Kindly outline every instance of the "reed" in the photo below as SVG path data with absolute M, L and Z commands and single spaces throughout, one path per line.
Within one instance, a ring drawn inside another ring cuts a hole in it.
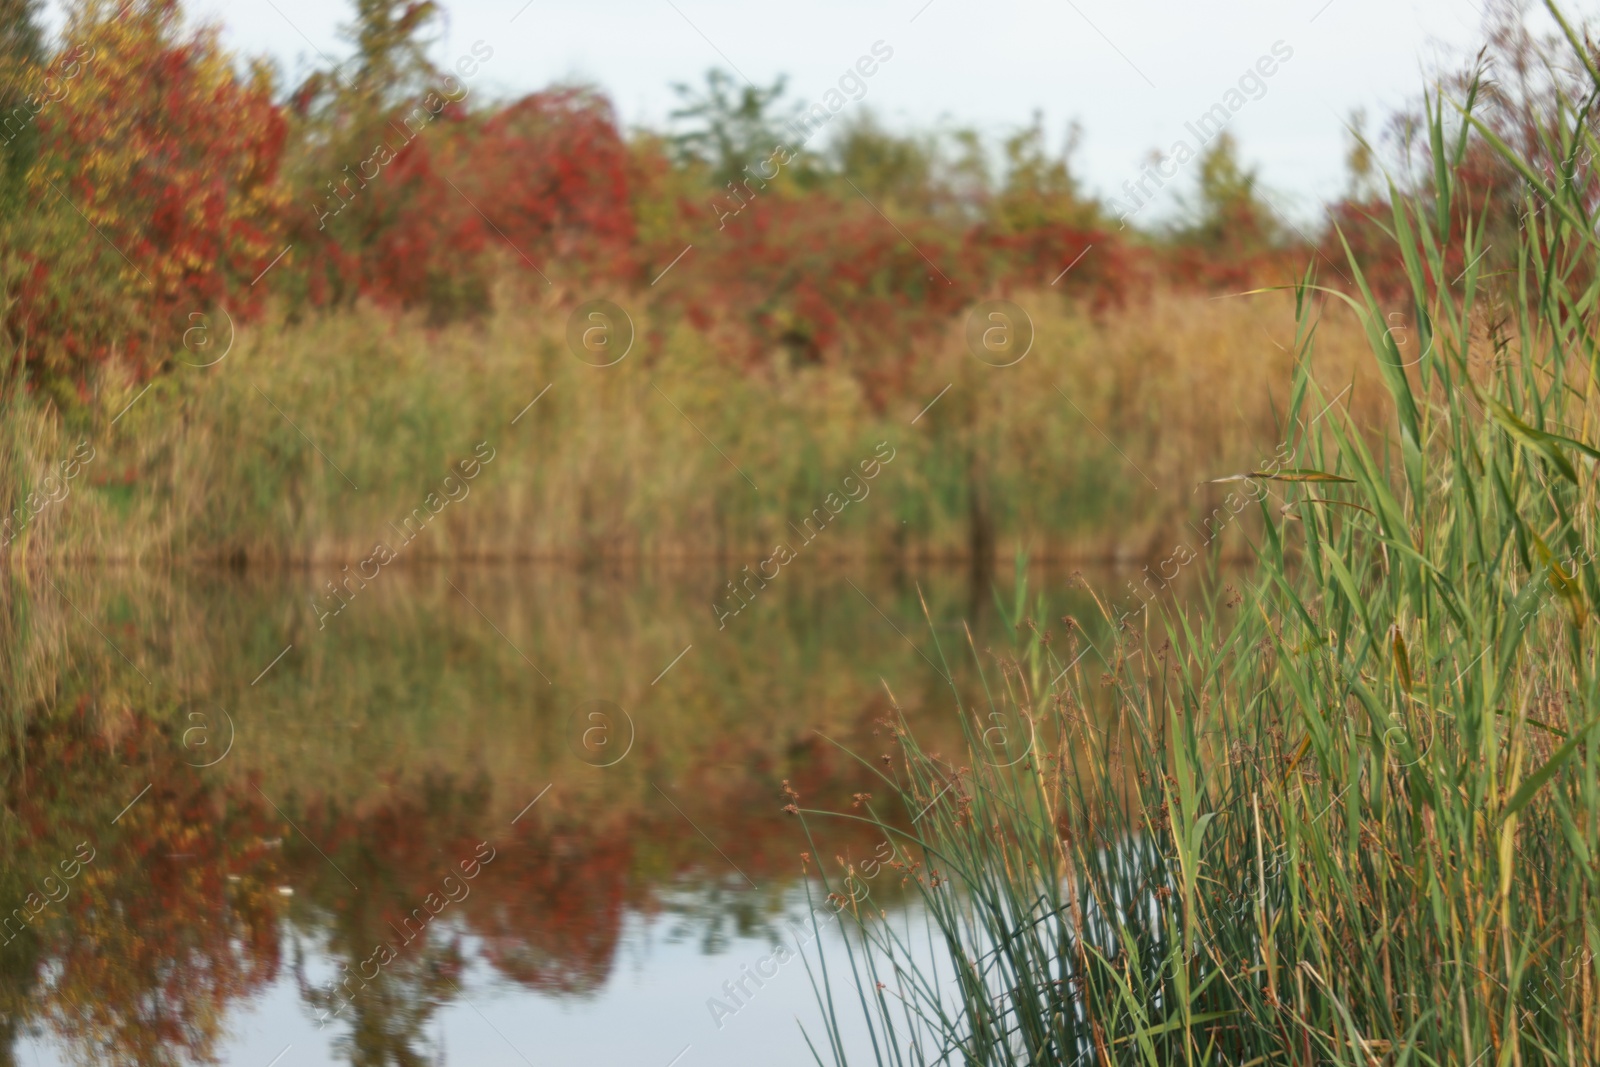
M 1093 318 L 1056 293 L 1014 294 L 1036 322 L 1035 348 L 1016 367 L 990 368 L 966 351 L 959 317 L 921 359 L 908 389 L 881 409 L 871 403 L 847 365 L 795 363 L 782 351 L 756 366 L 732 364 L 711 333 L 652 320 L 645 304 L 617 297 L 633 313 L 638 340 L 625 360 L 604 369 L 582 364 L 566 346 L 568 306 L 500 300 L 487 323 L 438 328 L 366 307 L 291 323 L 274 317 L 240 328 L 225 358 L 210 367 L 175 366 L 150 388 L 105 373 L 83 425 L 68 429 L 34 403 L 28 417 L 54 420 L 56 445 L 29 450 L 33 481 L 83 436 L 98 450 L 69 499 L 53 509 L 47 533 L 20 547 L 41 558 L 358 564 L 481 442 L 496 455 L 463 501 L 450 503 L 403 554 L 407 560 L 461 558 L 604 560 L 727 556 L 764 559 L 883 441 L 898 457 L 805 554 L 949 559 L 1027 550 L 1037 559 L 1166 556 L 1175 538 L 1215 507 L 1221 492 L 1195 484 L 1215 470 L 1249 470 L 1280 441 L 1267 382 L 1288 376 L 1293 336 L 1281 326 L 1288 297 L 1214 300 L 1164 290 L 1125 310 Z M 1327 326 L 1326 378 L 1356 385 L 1357 408 L 1378 417 L 1376 377 L 1359 362 L 1361 339 L 1354 315 Z M 205 352 L 213 360 L 229 341 L 219 319 Z
M 900 750 L 867 808 L 841 817 L 871 821 L 897 841 L 897 874 L 920 893 L 920 910 L 894 915 L 863 902 L 852 865 L 823 867 L 832 902 L 853 920 L 848 954 L 821 957 L 813 974 L 828 1024 L 812 1043 L 819 1062 L 1018 1064 L 1568 1064 L 1600 1062 L 1600 764 L 1592 756 L 1600 712 L 1592 606 L 1600 589 L 1594 460 L 1600 246 L 1585 181 L 1554 181 L 1478 122 L 1476 85 L 1460 101 L 1429 100 L 1432 178 L 1424 189 L 1392 189 L 1388 231 L 1413 287 L 1418 356 L 1407 359 L 1370 294 L 1343 298 L 1308 281 L 1297 289 L 1296 365 L 1283 414 L 1299 459 L 1261 502 L 1253 572 L 1245 587 L 1123 617 L 1102 601 L 1117 637 L 1086 647 L 1083 625 L 1050 636 L 1013 609 L 1018 651 L 991 667 L 987 698 L 963 704 L 967 750 L 941 758 L 902 728 Z M 1390 404 L 1383 440 L 1374 447 L 1340 404 L 1310 423 L 1339 390 L 1311 373 L 1325 302 L 1344 299 L 1359 313 Z M 1527 181 L 1529 217 L 1506 271 L 1489 275 L 1479 219 L 1463 209 L 1462 160 L 1472 144 L 1493 146 Z M 1597 145 L 1587 110 L 1572 97 L 1555 98 L 1539 129 L 1539 149 L 1563 160 Z M 844 1047 L 840 1021 L 861 1012 L 872 1029 L 871 1047 Z M 1570 28 L 1571 59 L 1600 87 L 1592 54 Z

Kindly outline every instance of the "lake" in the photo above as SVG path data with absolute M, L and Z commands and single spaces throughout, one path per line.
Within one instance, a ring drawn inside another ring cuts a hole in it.
M 860 822 L 785 814 L 785 782 L 805 807 L 850 813 L 896 744 L 885 728 L 896 701 L 926 747 L 962 748 L 946 664 L 969 706 L 984 709 L 980 658 L 992 685 L 1012 641 L 990 585 L 959 570 L 803 562 L 733 601 L 731 564 L 657 570 L 475 565 L 394 568 L 330 594 L 331 568 L 275 573 L 53 569 L 13 603 L 5 677 L 11 692 L 0 981 L 7 1063 L 221 1063 L 279 1067 L 331 1064 L 811 1064 L 801 1025 L 821 1040 L 809 968 L 842 933 L 816 874 L 885 854 L 882 833 Z M 1064 572 L 1034 569 L 1030 582 L 1049 597 L 1048 621 L 1095 610 Z M 852 894 L 919 926 L 895 871 L 883 865 Z M 1095 573 L 1096 588 L 1116 589 L 1132 576 Z

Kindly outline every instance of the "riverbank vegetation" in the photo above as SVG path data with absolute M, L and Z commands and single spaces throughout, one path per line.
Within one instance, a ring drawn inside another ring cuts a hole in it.
M 1073 169 L 1074 138 L 1056 139 L 1036 120 L 990 140 L 966 130 L 894 132 L 853 102 L 764 179 L 745 173 L 794 137 L 796 106 L 779 86 L 740 89 L 720 74 L 681 89 L 683 107 L 671 130 L 625 129 L 597 90 L 561 85 L 517 99 L 494 99 L 484 86 L 497 61 L 488 41 L 440 58 L 425 45 L 441 14 L 431 3 L 361 3 L 349 28 L 350 55 L 290 85 L 267 63 L 229 54 L 173 0 L 73 0 L 59 35 L 46 36 L 26 0 L 13 0 L 0 66 L 0 333 L 5 345 L 5 513 L 30 516 L 10 555 L 269 561 L 364 556 L 449 464 L 497 432 L 509 442 L 504 492 L 482 493 L 420 553 L 577 558 L 768 552 L 799 506 L 868 443 L 905 440 L 918 465 L 834 551 L 922 556 L 1170 554 L 1173 536 L 1217 506 L 1195 483 L 1247 468 L 1282 442 L 1269 393 L 1289 372 L 1281 303 L 1208 299 L 1291 279 L 1307 257 L 1339 257 L 1334 231 L 1287 224 L 1225 133 L 1205 146 L 1179 219 L 1143 230 L 1117 226 L 1114 209 L 1083 191 Z M 960 341 L 976 302 L 1005 297 L 1031 317 L 1038 343 L 1016 367 L 984 367 Z M 605 373 L 575 358 L 569 320 L 580 304 L 612 299 L 633 323 L 628 358 Z M 1404 278 L 1375 235 L 1370 159 L 1357 153 L 1349 197 L 1335 209 L 1388 302 Z M 1341 401 L 1369 410 L 1354 320 L 1333 310 L 1324 321 L 1324 379 L 1356 386 Z M 69 501 L 36 517 L 30 498 L 82 441 L 97 451 Z M 511 418 L 547 386 L 551 392 L 511 430 Z
M 226 360 L 211 368 L 178 368 L 149 387 L 125 380 L 98 417 L 75 430 L 48 418 L 14 446 L 40 495 L 45 477 L 87 440 L 95 456 L 16 532 L 18 554 L 107 559 L 349 563 L 353 568 L 382 540 L 408 561 L 445 558 L 624 560 L 772 553 L 881 441 L 898 455 L 866 496 L 807 550 L 824 556 L 961 557 L 1028 550 L 1036 557 L 1163 559 L 1182 541 L 1204 554 L 1204 521 L 1231 488 L 1199 483 L 1266 463 L 1281 441 L 1269 382 L 1288 379 L 1293 341 L 1280 296 L 1216 300 L 1178 293 L 1097 321 L 1045 294 L 1017 294 L 1038 328 L 1033 351 L 1016 367 L 989 368 L 971 357 L 955 330 L 927 349 L 909 391 L 879 414 L 847 371 L 823 366 L 729 372 L 703 334 L 675 326 L 660 356 L 638 353 L 607 369 L 583 364 L 565 347 L 566 309 L 543 303 L 432 332 L 370 306 L 298 323 L 263 322 L 241 332 Z M 1338 401 L 1371 412 L 1380 398 L 1373 375 L 1358 371 L 1360 337 L 1349 315 L 1327 329 L 1323 368 L 1353 389 Z M 440 482 L 481 444 L 496 457 L 449 507 Z M 419 506 L 438 517 L 401 552 L 404 524 Z
M 1600 716 L 1595 631 L 1600 354 L 1592 332 L 1600 283 L 1593 107 L 1600 76 L 1590 39 L 1563 23 L 1560 50 L 1533 54 L 1522 85 L 1539 85 L 1515 139 L 1501 126 L 1512 74 L 1502 66 L 1431 96 L 1423 137 L 1436 166 L 1428 183 L 1395 190 L 1386 225 L 1407 277 L 1421 350 L 1404 359 L 1373 296 L 1354 296 L 1390 406 L 1381 450 L 1340 410 L 1312 431 L 1308 418 L 1339 386 L 1316 379 L 1317 286 L 1300 286 L 1296 370 L 1283 412 L 1304 469 L 1276 475 L 1288 503 L 1261 501 L 1253 574 L 1204 598 L 1140 615 L 1106 643 L 1068 618 L 1065 631 L 1014 615 L 1020 652 L 991 668 L 990 704 L 969 705 L 965 754 L 940 757 L 905 728 L 871 810 L 900 842 L 899 873 L 923 898 L 928 928 L 853 901 L 851 863 L 822 865 L 860 935 L 849 956 L 825 959 L 816 982 L 835 1026 L 814 1037 L 821 1062 L 1036 1064 L 1571 1064 L 1600 1062 L 1600 899 L 1596 899 L 1600 774 L 1592 752 Z M 1525 224 L 1487 269 L 1489 228 L 1473 177 L 1488 152 L 1521 177 Z M 839 1043 L 837 1021 L 864 1013 L 876 1030 L 871 1049 Z M 901 811 L 927 814 L 907 834 Z M 937 967 L 912 951 L 934 944 Z

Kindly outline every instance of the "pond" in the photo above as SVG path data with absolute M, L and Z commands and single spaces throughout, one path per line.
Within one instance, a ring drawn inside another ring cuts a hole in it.
M 709 1065 L 814 1063 L 800 1028 L 822 1040 L 810 969 L 841 934 L 816 874 L 885 854 L 882 834 L 864 823 L 786 815 L 786 782 L 805 806 L 849 813 L 896 745 L 885 726 L 897 703 L 928 747 L 962 747 L 951 681 L 980 710 L 984 683 L 974 666 L 1013 647 L 993 589 L 1013 586 L 934 566 L 917 571 L 818 562 L 730 600 L 728 567 L 705 565 L 658 571 L 464 565 L 392 569 L 335 599 L 321 570 L 239 574 L 224 571 L 52 570 L 13 600 L 6 679 L 11 692 L 0 948 L 5 1061 L 27 1064 L 217 1062 L 275 1067 L 392 1063 Z M 1031 574 L 1056 616 L 1095 611 L 1064 570 Z M 863 887 L 873 906 L 912 913 L 896 872 L 883 865 Z M 1129 576 L 1098 572 L 1097 589 L 1122 588 Z

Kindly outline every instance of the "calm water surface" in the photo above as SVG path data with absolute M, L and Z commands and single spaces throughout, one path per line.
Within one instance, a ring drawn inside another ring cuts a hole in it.
M 873 760 L 892 746 L 879 727 L 892 691 L 926 741 L 957 747 L 958 727 L 936 637 L 964 694 L 981 693 L 964 621 L 982 658 L 1011 646 L 990 590 L 960 571 L 912 573 L 790 568 L 720 629 L 711 604 L 732 574 L 709 568 L 659 577 L 467 566 L 385 572 L 344 604 L 316 594 L 337 568 L 270 576 L 129 571 L 60 572 L 12 604 L 5 673 L 10 708 L 0 904 L 8 918 L 0 949 L 0 1062 L 142 1064 L 205 1062 L 281 1067 L 329 1064 L 680 1065 L 813 1063 L 800 1031 L 820 1032 L 807 963 L 841 936 L 800 860 L 809 849 L 828 866 L 872 856 L 882 837 L 849 824 L 812 820 L 813 845 L 783 808 L 786 779 L 809 806 L 844 811 L 873 781 L 846 749 Z M 1059 573 L 1034 573 L 1054 616 L 1093 608 Z M 917 921 L 891 872 L 869 885 L 874 904 Z

